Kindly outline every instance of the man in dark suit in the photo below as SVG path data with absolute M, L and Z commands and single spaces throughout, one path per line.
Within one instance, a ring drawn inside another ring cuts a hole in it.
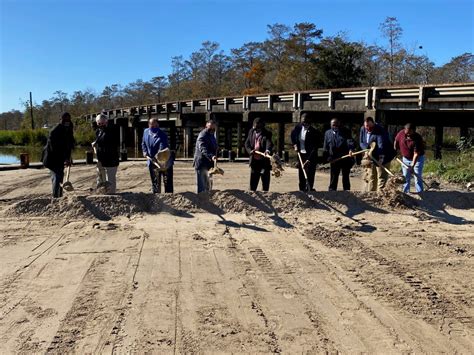
M 372 153 L 372 157 L 380 163 L 380 164 L 388 170 L 391 162 L 396 154 L 393 144 L 390 140 L 388 133 L 382 126 L 377 123 L 375 123 L 373 117 L 365 117 L 363 125 L 360 130 L 359 142 L 361 149 L 370 149 L 371 142 L 376 142 L 376 148 Z M 379 191 L 384 188 L 388 179 L 388 174 L 386 170 L 372 162 L 368 161 L 365 165 L 364 181 L 366 182 L 365 191 Z M 367 162 L 367 156 L 365 158 Z
M 194 157 L 193 165 L 196 171 L 197 185 L 197 191 L 198 193 L 211 190 L 210 189 L 209 169 L 214 166 L 214 161 L 217 161 L 218 145 L 215 137 L 216 123 L 213 119 L 206 122 L 206 126 L 198 135 Z
M 350 190 L 350 170 L 354 163 L 354 159 L 351 157 L 332 162 L 333 161 L 345 155 L 347 155 L 354 150 L 354 141 L 350 131 L 344 127 L 341 127 L 340 122 L 337 118 L 333 118 L 330 122 L 331 128 L 325 132 L 323 147 L 324 155 L 326 161 L 330 162 L 330 178 L 329 191 L 336 191 L 337 189 L 338 181 L 341 170 L 342 172 L 342 182 L 344 190 Z
M 302 167 L 298 158 L 299 180 L 299 191 L 306 191 L 306 183 L 303 168 L 305 169 L 308 178 L 308 182 L 310 190 L 314 190 L 314 184 L 316 168 L 317 152 L 317 131 L 310 123 L 308 113 L 303 113 L 301 117 L 301 122 L 296 126 L 291 133 L 291 140 L 296 152 L 300 153 L 303 163 Z
M 73 125 L 71 120 L 71 116 L 68 112 L 64 112 L 61 116 L 59 124 L 52 129 L 49 135 L 47 143 L 43 151 L 43 155 L 42 159 L 43 165 L 51 171 L 52 183 L 52 194 L 54 198 L 62 197 L 62 184 L 64 176 L 64 167 L 72 164 L 71 154 L 75 144 L 75 141 L 73 135 Z
M 258 117 L 253 120 L 253 128 L 250 129 L 244 146 L 249 154 L 249 164 L 251 169 L 250 180 L 250 190 L 255 191 L 257 190 L 258 184 L 261 177 L 263 191 L 269 191 L 270 181 L 271 164 L 270 159 L 257 153 L 257 151 L 265 154 L 269 156 L 272 154 L 273 145 L 272 140 L 272 133 L 265 128 L 264 121 Z
M 96 118 L 97 127 L 96 134 L 96 139 L 92 144 L 93 148 L 95 148 L 97 156 L 97 187 L 99 187 L 101 183 L 108 183 L 106 189 L 106 193 L 115 194 L 116 192 L 116 176 L 119 163 L 119 135 L 115 126 L 109 126 L 108 119 L 105 115 L 99 114 Z

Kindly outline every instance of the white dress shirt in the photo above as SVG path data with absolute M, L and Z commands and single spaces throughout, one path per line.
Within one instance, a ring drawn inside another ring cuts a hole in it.
M 300 146 L 300 152 L 304 154 L 306 154 L 305 143 L 305 139 L 308 129 L 303 126 L 302 127 L 299 138 Z

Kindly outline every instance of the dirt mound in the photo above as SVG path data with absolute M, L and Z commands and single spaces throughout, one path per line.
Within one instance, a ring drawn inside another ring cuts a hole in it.
M 418 204 L 416 200 L 408 195 L 399 190 L 402 182 L 397 178 L 390 178 L 387 183 L 384 189 L 380 191 L 374 192 L 367 192 L 360 195 L 365 201 L 377 207 L 395 208 L 402 209 L 413 208 L 417 206 Z
M 21 201 L 15 204 L 11 207 L 7 209 L 6 214 L 8 216 L 22 216 L 20 215 L 43 217 L 54 216 L 73 219 L 76 218 L 89 218 L 93 216 L 85 207 L 81 202 L 74 198 L 68 198 L 70 197 L 62 199 L 42 198 L 35 198 Z
M 463 196 L 432 196 L 436 192 L 428 192 L 417 199 L 399 191 L 399 187 L 388 184 L 386 189 L 380 192 L 363 193 L 355 192 L 315 192 L 308 195 L 302 192 L 277 193 L 273 192 L 256 192 L 236 190 L 212 191 L 208 193 L 197 194 L 190 192 L 171 194 L 158 195 L 143 193 L 128 193 L 113 195 L 68 196 L 60 199 L 42 198 L 34 198 L 18 202 L 7 209 L 5 213 L 8 216 L 21 216 L 58 217 L 70 219 L 91 218 L 106 220 L 119 216 L 130 216 L 143 213 L 156 213 L 163 212 L 186 217 L 191 213 L 202 212 L 216 214 L 235 213 L 258 214 L 258 213 L 296 215 L 308 209 L 327 208 L 327 204 L 341 204 L 352 210 L 359 208 L 368 210 L 375 208 L 381 209 L 412 208 L 425 205 L 430 208 L 441 209 L 446 203 L 456 208 L 472 208 L 474 195 L 464 196 L 469 193 L 459 193 Z
M 21 201 L 8 208 L 5 212 L 7 216 L 17 216 L 22 215 L 42 217 L 59 217 L 69 219 L 92 218 L 97 218 L 103 220 L 107 220 L 113 217 L 120 216 L 128 216 L 142 212 L 154 212 L 160 204 L 156 204 L 154 196 L 148 194 L 140 193 L 138 194 L 108 195 L 74 196 L 69 196 L 57 199 L 47 198 L 35 198 Z
M 237 213 L 287 213 L 314 207 L 315 203 L 302 192 L 287 193 L 253 192 L 237 190 L 225 190 L 199 194 L 188 192 L 177 194 L 156 195 L 141 193 L 132 193 L 112 195 L 68 196 L 60 199 L 42 198 L 35 198 L 20 201 L 6 210 L 6 215 L 13 216 L 25 215 L 43 217 L 51 216 L 72 219 L 93 217 L 104 220 L 119 216 L 129 216 L 141 213 L 151 213 L 166 212 L 179 215 L 198 212 L 205 212 L 214 214 Z

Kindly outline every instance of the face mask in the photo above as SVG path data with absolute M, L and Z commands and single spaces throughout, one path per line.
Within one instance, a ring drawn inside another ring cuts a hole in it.
M 67 121 L 66 121 L 62 123 L 63 125 L 64 126 L 69 128 L 71 126 L 71 122 Z
M 332 129 L 334 132 L 338 132 L 339 131 L 339 127 L 335 126 L 336 127 L 332 127 Z
M 373 126 L 371 127 L 369 126 L 366 128 L 368 132 L 372 132 L 373 128 Z
M 155 134 L 158 133 L 159 128 L 157 127 L 153 127 L 149 129 L 151 130 L 150 131 Z
M 208 131 L 210 134 L 214 134 L 215 133 L 215 129 L 209 128 Z

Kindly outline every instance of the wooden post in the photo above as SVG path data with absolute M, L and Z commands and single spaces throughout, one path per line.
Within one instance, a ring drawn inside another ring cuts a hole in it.
M 442 158 L 442 152 L 443 136 L 444 130 L 443 126 L 436 126 L 435 129 L 435 145 L 434 158 L 437 159 L 437 160 Z

